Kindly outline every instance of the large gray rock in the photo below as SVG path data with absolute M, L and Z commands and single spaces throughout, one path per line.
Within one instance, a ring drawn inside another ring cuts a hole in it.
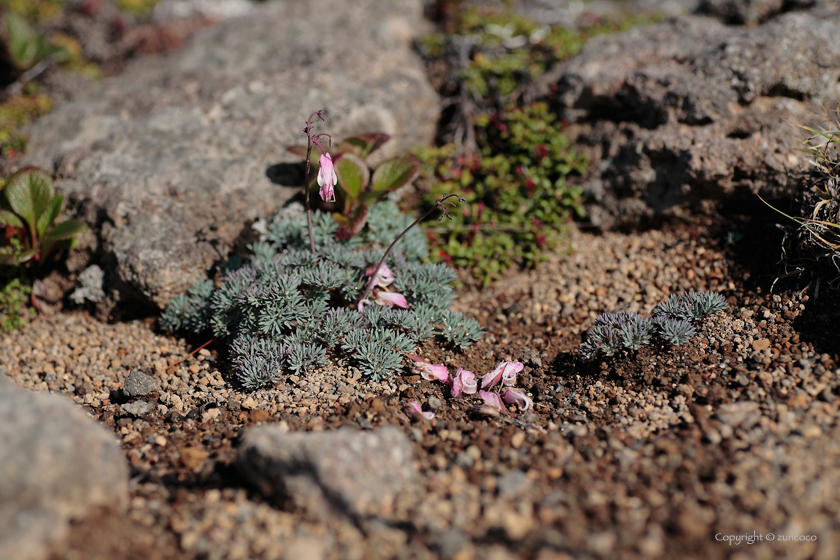
M 290 499 L 298 506 L 324 519 L 334 515 L 345 515 L 353 518 L 380 513 L 389 509 L 398 492 L 405 489 L 416 477 L 412 459 L 412 447 L 406 436 L 397 427 L 387 426 L 373 432 L 361 432 L 348 427 L 331 432 L 286 433 L 281 425 L 274 424 L 249 428 L 244 432 L 238 463 L 240 470 L 268 497 L 281 500 Z
M 128 506 L 129 476 L 128 466 L 114 435 L 100 426 L 69 400 L 55 395 L 35 394 L 19 389 L 0 374 L 0 559 L 35 560 L 47 557 L 66 535 L 71 520 L 82 518 L 102 507 L 121 510 Z
M 816 4 L 815 0 L 701 0 L 696 12 L 715 16 L 725 23 L 734 24 L 754 24 L 766 21 L 784 12 L 809 8 Z
M 266 176 L 270 165 L 295 159 L 283 150 L 287 144 L 305 144 L 304 121 L 315 109 L 326 109 L 327 121 L 318 130 L 336 137 L 381 129 L 395 137 L 385 148 L 392 152 L 434 139 L 439 101 L 410 42 L 423 29 L 422 0 L 364 0 L 345 3 L 339 0 L 276 0 L 256 7 L 251 13 L 200 32 L 180 52 L 167 57 L 143 59 L 129 66 L 121 76 L 101 81 L 41 119 L 29 130 L 30 148 L 24 162 L 56 171 L 59 188 L 76 200 L 84 200 L 90 223 L 105 222 L 100 233 L 105 252 L 112 255 L 122 295 L 162 306 L 204 276 L 212 263 L 224 257 L 248 222 L 276 211 L 296 191 L 272 183 Z
M 703 16 L 685 16 L 590 41 L 581 54 L 546 77 L 542 85 L 557 84 L 556 108 L 563 118 L 579 123 L 579 141 L 591 145 L 591 153 L 598 163 L 586 191 L 610 213 L 609 219 L 631 223 L 662 212 L 676 212 L 685 207 L 699 208 L 705 201 L 740 192 L 758 191 L 770 195 L 795 184 L 789 174 L 805 164 L 795 151 L 803 133 L 781 119 L 812 126 L 825 125 L 814 114 L 821 104 L 834 104 L 840 95 L 840 34 L 840 14 L 832 11 L 789 13 L 756 28 L 729 27 Z

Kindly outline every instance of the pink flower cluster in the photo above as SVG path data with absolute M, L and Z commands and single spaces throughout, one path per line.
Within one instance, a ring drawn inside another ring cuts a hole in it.
M 387 265 L 383 262 L 377 269 L 377 265 L 372 265 L 365 271 L 365 276 L 372 277 L 371 283 L 372 289 L 370 293 L 372 300 L 366 299 L 359 301 L 358 306 L 359 312 L 363 311 L 364 307 L 373 303 L 383 306 L 394 306 L 407 309 L 409 306 L 405 297 L 401 294 L 384 290 L 385 288 L 394 282 L 394 275 Z
M 462 394 L 473 394 L 478 393 L 484 403 L 478 408 L 478 412 L 485 415 L 496 416 L 508 413 L 505 403 L 512 404 L 518 404 L 523 412 L 533 407 L 533 401 L 524 391 L 512 388 L 516 381 L 517 374 L 525 368 L 521 362 L 511 362 L 503 361 L 493 370 L 482 377 L 480 391 L 475 374 L 459 367 L 454 377 L 450 379 L 446 365 L 432 364 L 415 355 L 408 356 L 414 362 L 411 366 L 412 371 L 427 380 L 445 383 L 450 386 L 450 393 L 453 398 L 459 398 Z M 496 386 L 505 390 L 503 395 L 491 390 Z M 409 405 L 416 408 L 416 412 L 421 412 L 418 404 L 413 401 Z

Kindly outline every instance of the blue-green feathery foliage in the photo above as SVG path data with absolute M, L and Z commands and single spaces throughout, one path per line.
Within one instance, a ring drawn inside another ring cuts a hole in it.
M 683 345 L 697 332 L 693 323 L 724 310 L 728 307 L 723 296 L 715 292 L 691 292 L 687 294 L 675 294 L 656 306 L 652 318 L 645 318 L 635 313 L 622 312 L 614 313 L 608 312 L 598 316 L 586 340 L 580 345 L 579 350 L 585 360 L 592 360 L 600 356 L 611 357 L 622 351 L 635 350 L 655 340 L 662 344 Z
M 195 284 L 186 294 L 182 294 L 172 299 L 161 317 L 160 323 L 163 328 L 169 331 L 177 331 L 182 330 L 197 333 L 206 330 L 209 326 L 211 311 L 208 303 L 214 287 L 212 280 L 203 280 Z
M 250 262 L 231 260 L 224 266 L 220 285 L 216 288 L 210 280 L 199 283 L 188 294 L 174 298 L 163 314 L 160 324 L 167 330 L 211 331 L 215 337 L 230 344 L 231 363 L 238 378 L 245 388 L 256 388 L 276 383 L 286 371 L 297 373 L 328 364 L 328 356 L 345 353 L 354 359 L 363 373 L 376 379 L 395 373 L 403 364 L 403 354 L 413 352 L 420 343 L 437 335 L 461 349 L 478 340 L 484 334 L 477 321 L 447 310 L 455 296 L 453 285 L 456 279 L 454 271 L 441 264 L 425 264 L 420 260 L 428 255 L 425 239 L 419 229 L 413 227 L 397 244 L 386 262 L 396 279 L 388 289 L 405 295 L 410 309 L 386 307 L 371 303 L 360 312 L 354 306 L 364 287 L 368 267 L 377 263 L 393 239 L 413 222 L 390 202 L 379 202 L 370 208 L 367 227 L 358 235 L 346 240 L 335 240 L 337 225 L 329 214 L 314 213 L 313 224 L 316 252 L 310 253 L 305 215 L 280 214 L 260 241 L 250 245 L 253 256 Z

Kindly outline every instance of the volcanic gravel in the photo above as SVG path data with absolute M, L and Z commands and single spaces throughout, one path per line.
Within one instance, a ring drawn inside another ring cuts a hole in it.
M 114 431 L 131 466 L 132 500 L 127 514 L 108 514 L 76 524 L 66 550 L 53 559 L 142 558 L 422 558 L 493 559 L 522 558 L 840 558 L 840 438 L 840 376 L 836 327 L 840 306 L 836 292 L 807 290 L 770 294 L 734 260 L 732 250 L 705 224 L 692 224 L 634 233 L 572 234 L 569 245 L 532 271 L 512 271 L 483 291 L 466 282 L 454 307 L 476 318 L 488 331 L 481 341 L 463 352 L 428 343 L 417 352 L 429 361 L 484 374 L 504 359 L 526 363 L 517 383 L 535 399 L 532 412 L 509 406 L 510 414 L 496 418 L 476 414 L 474 397 L 451 398 L 447 387 L 408 373 L 374 383 L 342 360 L 303 376 L 289 376 L 273 388 L 248 393 L 235 385 L 216 347 L 189 352 L 205 341 L 180 339 L 156 333 L 153 320 L 105 324 L 78 310 L 37 317 L 24 328 L 0 339 L 0 371 L 24 389 L 65 394 Z M 367 431 L 389 423 L 401 427 L 413 443 L 420 482 L 399 496 L 390 514 L 358 521 L 314 519 L 289 504 L 267 501 L 231 467 L 242 428 L 258 423 L 278 423 L 289 431 L 331 430 L 348 423 Z M 717 290 L 726 296 L 730 309 L 702 322 L 689 344 L 676 348 L 645 347 L 635 353 L 585 364 L 574 351 L 600 312 L 632 310 L 646 315 L 670 294 L 690 290 Z M 435 413 L 434 421 L 405 413 L 405 403 L 413 400 Z M 763 536 L 752 542 L 723 540 L 745 534 Z M 146 389 L 123 391 L 130 372 L 133 384 Z M 816 540 L 785 540 L 804 534 Z

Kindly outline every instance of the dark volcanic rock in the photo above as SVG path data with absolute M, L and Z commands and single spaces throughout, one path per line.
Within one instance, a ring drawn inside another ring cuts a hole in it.
M 681 207 L 739 192 L 756 191 L 772 194 L 794 183 L 789 175 L 805 163 L 794 151 L 802 134 L 782 119 L 812 126 L 825 125 L 814 114 L 822 104 L 835 103 L 840 93 L 840 36 L 836 33 L 840 20 L 840 14 L 826 11 L 788 13 L 756 28 L 728 27 L 711 18 L 692 16 L 676 17 L 660 24 L 640 27 L 619 35 L 601 37 L 590 42 L 579 56 L 560 66 L 543 84 L 557 83 L 556 109 L 564 118 L 581 123 L 580 141 L 591 146 L 591 154 L 600 162 L 586 189 L 611 215 L 603 225 L 615 219 L 631 223 L 658 213 L 679 211 Z
M 123 385 L 123 391 L 127 397 L 144 396 L 156 391 L 160 388 L 156 379 L 138 370 L 135 370 L 130 372 Z
M 30 150 L 24 162 L 56 172 L 59 188 L 82 204 L 89 223 L 102 223 L 101 240 L 117 275 L 115 284 L 122 296 L 161 306 L 205 276 L 212 263 L 225 257 L 250 221 L 275 212 L 296 190 L 271 183 L 266 172 L 274 164 L 295 159 L 284 151 L 285 145 L 305 143 L 304 122 L 314 110 L 325 109 L 328 119 L 319 130 L 335 137 L 381 129 L 396 138 L 384 148 L 392 153 L 411 145 L 432 141 L 438 114 L 438 100 L 410 43 L 423 26 L 421 0 L 368 1 L 348 3 L 335 0 L 277 1 L 257 6 L 249 15 L 232 19 L 197 34 L 182 50 L 171 56 L 145 58 L 130 65 L 122 75 L 95 84 L 38 121 L 29 131 Z

